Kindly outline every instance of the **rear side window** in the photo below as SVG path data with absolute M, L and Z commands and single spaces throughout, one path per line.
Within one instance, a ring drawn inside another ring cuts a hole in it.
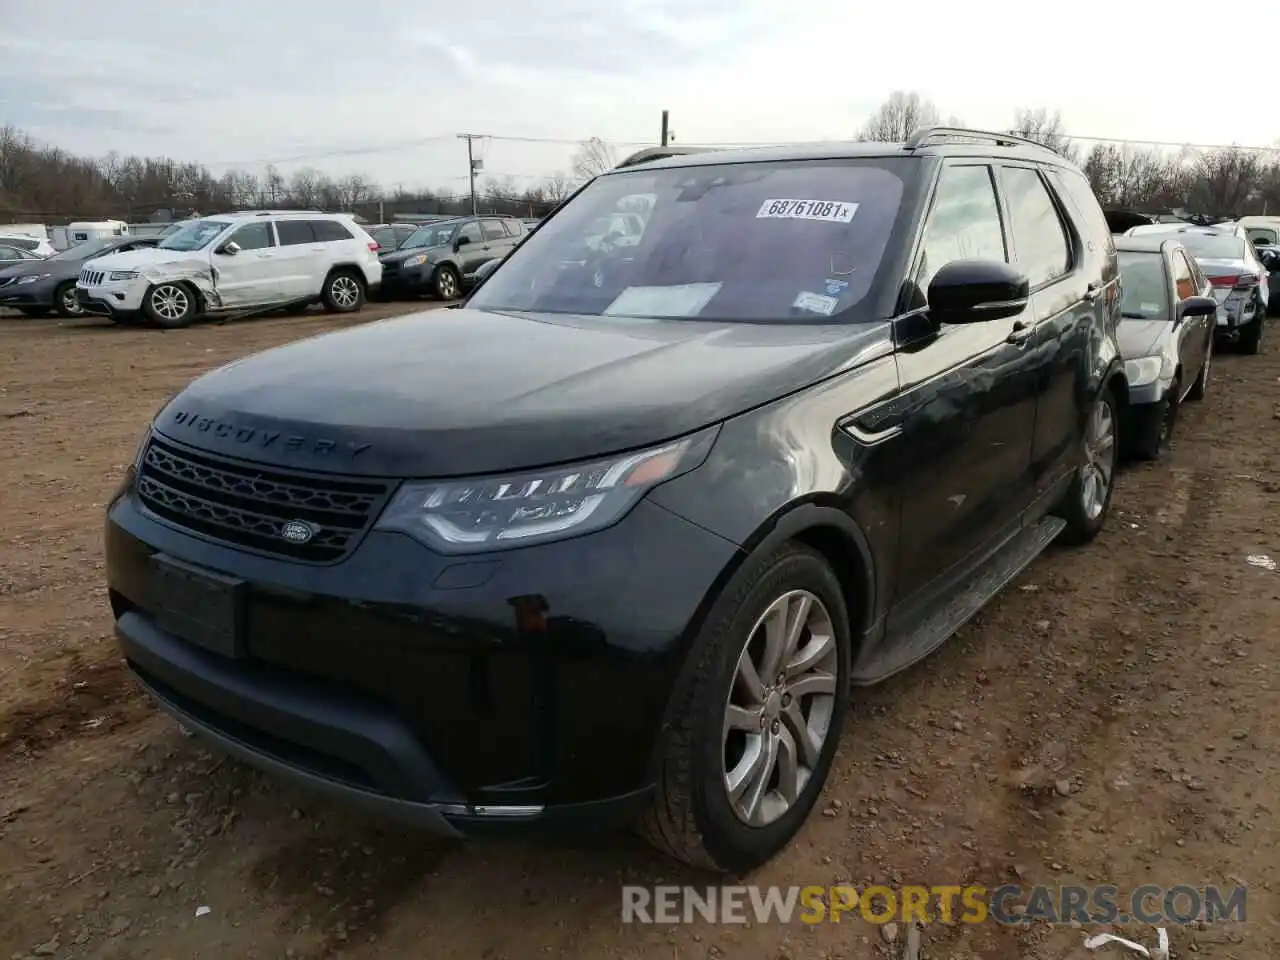
M 334 220 L 312 220 L 307 222 L 314 232 L 316 241 L 325 242 L 347 240 L 352 239 L 352 234 L 343 224 Z
M 481 222 L 485 240 L 495 240 L 504 238 L 506 234 L 501 222 L 496 220 L 485 220 Z
M 828 161 L 778 161 L 651 168 L 641 165 L 597 177 L 529 235 L 475 294 L 471 304 L 478 308 L 636 318 L 681 318 L 723 321 L 812 323 L 834 318 L 843 321 L 874 319 L 886 251 L 898 232 L 906 180 L 922 169 L 914 160 L 894 158 Z M 600 244 L 600 222 L 631 214 L 642 232 L 622 242 Z
M 1178 298 L 1182 300 L 1196 295 L 1198 290 L 1194 277 L 1194 272 L 1186 257 L 1182 251 L 1175 251 L 1173 257 L 1175 286 Z
M 1104 249 L 1114 247 L 1113 233 L 1086 177 L 1081 172 L 1055 167 L 1049 167 L 1049 174 L 1061 193 L 1066 196 L 1080 220 L 1081 233 L 1085 234 L 1086 242 L 1090 240 L 1103 245 Z
M 30 251 L 34 251 L 38 246 L 38 240 L 32 239 L 13 237 L 6 237 L 3 242 L 7 245 Z
M 1007 262 L 1008 256 L 990 167 L 986 165 L 946 166 L 941 173 L 925 233 L 917 282 L 921 291 L 925 293 L 932 278 L 943 265 L 956 260 L 974 259 Z
M 503 221 L 507 234 L 512 237 L 520 237 L 524 234 L 523 225 L 518 221 L 512 220 Z
M 293 220 L 282 220 L 275 223 L 280 246 L 308 244 L 316 241 L 315 233 L 309 221 Z
M 1048 191 L 1036 170 L 1022 167 L 1003 167 L 1002 178 L 1018 262 L 1035 288 L 1064 275 L 1070 270 L 1070 250 L 1060 217 Z

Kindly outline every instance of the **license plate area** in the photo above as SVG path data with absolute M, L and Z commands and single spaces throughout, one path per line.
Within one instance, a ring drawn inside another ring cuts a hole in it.
M 164 555 L 156 555 L 153 559 L 154 576 L 151 611 L 158 627 L 168 633 L 220 655 L 233 658 L 244 656 L 246 585 L 244 581 L 195 567 Z

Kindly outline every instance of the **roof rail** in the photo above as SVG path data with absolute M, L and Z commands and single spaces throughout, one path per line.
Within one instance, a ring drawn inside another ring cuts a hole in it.
M 1002 133 L 959 127 L 933 125 L 919 128 L 911 134 L 904 144 L 904 150 L 914 150 L 927 145 L 934 139 L 957 138 L 988 141 L 1003 146 L 1023 145 L 1049 150 L 1044 144 L 1012 133 Z
M 627 167 L 657 159 L 708 152 L 716 148 L 661 146 L 643 149 L 630 155 L 616 165 L 615 170 Z

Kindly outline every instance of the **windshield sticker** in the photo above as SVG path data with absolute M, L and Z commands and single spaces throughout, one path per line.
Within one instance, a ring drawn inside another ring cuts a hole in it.
M 851 222 L 859 204 L 853 202 L 789 199 L 765 199 L 756 215 L 756 219 L 796 219 L 843 223 Z
M 826 294 L 837 297 L 847 289 L 849 284 L 847 280 L 829 279 L 825 280 L 825 288 Z
M 1160 309 L 1160 305 L 1156 303 L 1147 303 L 1145 302 L 1140 304 L 1140 309 L 1145 312 L 1158 312 Z
M 721 288 L 721 283 L 694 283 L 682 285 L 639 287 L 628 287 L 603 311 L 603 315 L 616 316 L 660 317 L 695 317 Z
M 838 298 L 809 292 L 800 292 L 791 307 L 828 316 L 832 315 L 838 303 Z

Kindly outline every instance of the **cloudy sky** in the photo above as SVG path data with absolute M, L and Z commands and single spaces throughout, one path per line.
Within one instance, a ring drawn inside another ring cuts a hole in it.
M 362 173 L 388 185 L 466 189 L 466 147 L 455 135 L 467 131 L 491 137 L 477 143 L 487 170 L 527 183 L 568 164 L 576 141 L 596 135 L 614 143 L 619 155 L 656 141 L 664 106 L 678 142 L 706 144 L 848 138 L 893 89 L 915 89 L 970 125 L 1006 129 L 1019 105 L 1060 109 L 1070 131 L 1084 136 L 1268 145 L 1280 137 L 1280 113 L 1259 109 L 1243 70 L 1230 83 L 1241 94 L 1229 110 L 1217 85 L 1173 80 L 1179 57 L 1196 54 L 1195 26 L 1209 10 L 1201 1 L 1075 0 L 1069 8 L 1008 0 L 888 0 L 869 4 L 767 0 L 542 0 L 536 3 L 340 0 L 167 0 L 0 0 L 0 120 L 74 152 L 163 154 L 223 169 L 313 166 L 331 174 Z M 1280 12 L 1264 4 L 1247 8 L 1255 35 L 1280 36 Z M 1143 56 L 1170 66 L 1167 74 L 1141 67 Z

